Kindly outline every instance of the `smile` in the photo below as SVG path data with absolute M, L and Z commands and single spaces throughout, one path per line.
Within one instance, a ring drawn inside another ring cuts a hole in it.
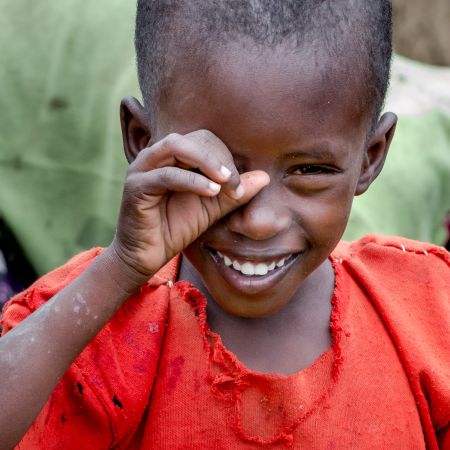
M 296 264 L 303 252 L 290 253 L 267 255 L 256 255 L 253 253 L 249 255 L 242 254 L 236 255 L 223 250 L 218 251 L 208 246 L 208 252 L 220 277 L 235 291 L 247 295 L 257 295 L 275 288 L 288 274 Z
M 217 251 L 218 256 L 223 259 L 225 266 L 230 267 L 239 272 L 247 276 L 263 276 L 272 271 L 278 268 L 282 267 L 294 256 L 293 254 L 285 256 L 276 260 L 273 260 L 265 262 L 260 262 L 254 263 L 250 261 L 245 261 L 232 258 Z

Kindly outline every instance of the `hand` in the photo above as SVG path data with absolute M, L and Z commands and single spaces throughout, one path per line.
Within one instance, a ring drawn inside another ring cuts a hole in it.
M 149 278 L 174 256 L 179 253 L 218 220 L 233 210 L 246 203 L 271 181 L 265 172 L 255 171 L 239 175 L 230 152 L 223 142 L 212 133 L 206 130 L 201 130 L 184 135 L 172 134 L 151 146 L 142 150 L 129 168 L 124 190 L 117 230 L 112 246 L 115 252 L 138 277 Z

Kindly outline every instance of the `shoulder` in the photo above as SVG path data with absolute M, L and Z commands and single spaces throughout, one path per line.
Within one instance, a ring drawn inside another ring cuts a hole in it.
M 417 254 L 427 256 L 427 253 L 436 254 L 449 261 L 449 252 L 442 247 L 429 243 L 410 239 L 402 237 L 374 234 L 368 234 L 360 239 L 351 242 L 341 241 L 335 250 L 337 253 L 350 256 L 358 254 L 364 254 L 364 252 L 387 253 L 393 251 L 400 251 L 404 254 Z
M 351 243 L 341 243 L 332 255 L 340 264 L 348 276 L 347 281 L 356 283 L 357 289 L 376 311 L 397 349 L 421 410 L 427 412 L 423 413 L 431 418 L 435 430 L 442 429 L 450 422 L 450 393 L 448 376 L 450 369 L 450 254 L 442 247 L 402 238 L 372 235 Z
M 357 270 L 361 269 L 366 273 L 371 272 L 373 276 L 381 275 L 388 283 L 390 278 L 394 280 L 400 277 L 407 277 L 415 274 L 419 277 L 412 280 L 416 282 L 421 278 L 426 277 L 437 278 L 441 276 L 448 279 L 450 275 L 450 253 L 443 248 L 432 244 L 394 236 L 384 236 L 373 234 L 366 236 L 359 240 L 351 242 L 341 242 L 332 254 L 332 258 L 344 260 L 346 265 Z
M 341 261 L 348 275 L 364 288 L 372 301 L 392 310 L 397 308 L 399 313 L 414 309 L 420 315 L 426 314 L 430 316 L 437 314 L 441 315 L 445 311 L 450 319 L 450 257 L 448 252 L 442 247 L 403 238 L 374 235 L 369 235 L 360 240 L 349 243 L 342 242 L 331 256 Z

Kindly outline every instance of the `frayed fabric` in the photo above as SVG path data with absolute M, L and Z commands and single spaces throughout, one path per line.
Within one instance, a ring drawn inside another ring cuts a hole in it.
M 332 347 L 308 367 L 292 375 L 266 374 L 250 370 L 224 346 L 219 335 L 209 330 L 206 314 L 206 298 L 188 282 L 176 281 L 179 258 L 173 260 L 121 308 L 75 361 L 63 377 L 49 400 L 17 448 L 21 450 L 76 450 L 80 448 L 96 450 L 174 450 L 187 448 L 256 450 L 264 447 L 279 450 L 286 448 L 321 450 L 325 448 L 381 449 L 402 448 L 427 449 L 450 448 L 450 332 L 450 259 L 446 250 L 431 245 L 397 238 L 389 238 L 373 235 L 351 244 L 341 242 L 331 256 L 336 281 L 331 319 Z M 7 304 L 3 312 L 4 334 L 77 277 L 102 250 L 94 249 L 73 259 L 66 265 L 47 275 Z
M 332 342 L 332 347 L 329 351 L 333 352 L 333 358 L 331 366 L 331 377 L 330 381 L 307 408 L 301 408 L 299 413 L 293 420 L 289 420 L 282 424 L 273 436 L 265 438 L 247 433 L 243 421 L 243 409 L 245 405 L 243 399 L 243 394 L 251 385 L 254 379 L 273 379 L 276 383 L 278 376 L 256 373 L 248 369 L 230 352 L 225 348 L 219 335 L 211 331 L 207 325 L 206 314 L 206 300 L 202 293 L 193 286 L 183 282 L 177 283 L 182 298 L 191 305 L 195 312 L 200 328 L 204 346 L 207 351 L 208 363 L 208 370 L 206 378 L 211 386 L 211 391 L 217 399 L 233 405 L 234 413 L 234 419 L 233 428 L 242 441 L 264 446 L 270 446 L 281 443 L 290 448 L 294 443 L 293 433 L 298 426 L 316 411 L 319 406 L 324 403 L 338 380 L 341 366 L 344 360 L 341 347 L 343 330 L 340 324 L 340 314 L 339 299 L 343 298 L 340 288 L 340 278 L 336 272 L 335 291 L 332 301 L 333 306 L 330 323 Z M 266 393 L 262 392 L 264 400 Z M 264 401 L 260 407 L 264 408 Z M 286 375 L 280 378 L 288 378 Z M 294 379 L 295 375 L 289 377 Z

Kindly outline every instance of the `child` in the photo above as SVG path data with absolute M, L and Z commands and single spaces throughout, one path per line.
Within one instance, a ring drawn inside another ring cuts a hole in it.
M 3 319 L 5 336 L 0 340 L 1 384 L 0 440 L 3 448 L 35 449 L 198 449 L 275 448 L 336 449 L 450 448 L 449 257 L 443 248 L 398 238 L 371 236 L 351 244 L 341 242 L 354 195 L 362 195 L 381 171 L 397 122 L 394 113 L 379 116 L 388 81 L 391 46 L 391 7 L 389 1 L 198 1 L 138 0 L 136 38 L 139 77 L 145 106 L 128 97 L 120 105 L 125 152 L 130 164 L 115 238 L 109 248 L 89 250 L 45 277 L 6 304 Z

